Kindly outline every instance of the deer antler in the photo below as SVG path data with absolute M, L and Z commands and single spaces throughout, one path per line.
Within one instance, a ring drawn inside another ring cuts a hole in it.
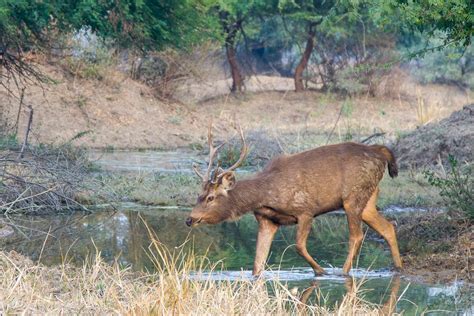
M 249 149 L 245 141 L 245 139 L 243 131 L 241 126 L 239 124 L 239 132 L 242 144 L 242 146 L 240 156 L 238 160 L 230 167 L 222 171 L 217 177 L 217 178 L 221 177 L 224 173 L 231 171 L 233 171 L 239 167 L 242 164 L 246 157 L 248 153 L 248 149 Z
M 194 171 L 202 180 L 205 183 L 209 181 L 213 164 L 214 159 L 218 151 L 224 144 L 224 143 L 221 144 L 216 147 L 213 146 L 212 131 L 212 120 L 209 125 L 208 132 L 208 138 L 209 154 L 209 158 L 208 167 L 205 175 L 201 174 L 198 170 L 197 166 L 194 163 L 192 167 Z
M 218 164 L 213 176 L 213 179 L 211 179 L 211 175 L 212 169 L 216 155 L 218 151 L 224 144 L 224 142 L 216 147 L 215 148 L 213 144 L 212 129 L 212 122 L 211 122 L 208 129 L 208 137 L 209 155 L 209 159 L 207 171 L 204 175 L 200 173 L 196 164 L 193 164 L 192 168 L 197 175 L 202 179 L 203 183 L 207 183 L 210 179 L 214 183 L 225 173 L 236 169 L 242 164 L 246 157 L 248 153 L 248 147 L 246 144 L 244 134 L 240 125 L 239 127 L 239 132 L 242 144 L 241 154 L 239 158 L 232 166 L 227 169 L 223 170 L 220 168 Z

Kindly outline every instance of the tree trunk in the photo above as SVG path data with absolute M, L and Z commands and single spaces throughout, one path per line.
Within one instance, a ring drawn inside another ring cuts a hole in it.
M 294 78 L 295 84 L 295 91 L 298 92 L 304 91 L 303 77 L 303 73 L 307 65 L 312 53 L 314 46 L 314 40 L 315 30 L 314 32 L 315 23 L 310 23 L 308 31 L 308 38 L 306 44 L 305 50 L 299 63 L 295 70 Z
M 226 54 L 229 64 L 231 72 L 232 79 L 232 83 L 231 92 L 242 92 L 243 88 L 243 77 L 240 71 L 236 56 L 235 45 L 235 39 L 243 21 L 243 18 L 235 18 L 237 19 L 230 18 L 230 14 L 226 11 L 223 10 L 219 12 L 220 21 L 224 32 L 225 38 L 225 44 Z
M 242 92 L 243 88 L 243 78 L 240 72 L 238 63 L 237 62 L 236 54 L 234 46 L 235 38 L 235 34 L 229 34 L 227 38 L 225 43 L 226 53 L 230 68 L 231 72 L 232 79 L 232 83 L 231 92 Z

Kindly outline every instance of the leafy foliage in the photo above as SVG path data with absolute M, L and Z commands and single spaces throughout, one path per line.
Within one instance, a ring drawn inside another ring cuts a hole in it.
M 426 32 L 429 35 L 433 35 L 436 30 L 445 32 L 445 43 L 452 42 L 458 43 L 464 46 L 468 46 L 471 42 L 471 38 L 474 33 L 474 10 L 472 1 L 468 0 L 424 0 L 422 1 L 398 1 L 398 7 L 401 12 L 401 16 L 405 17 L 405 21 L 411 26 L 422 32 Z
M 427 37 L 436 36 L 437 31 L 443 32 L 444 36 L 444 45 L 452 43 L 462 46 L 468 46 L 471 42 L 474 31 L 474 8 L 471 0 L 422 0 L 418 1 L 408 0 L 368 0 L 371 14 L 375 22 L 382 27 L 394 22 L 404 29 L 406 33 L 420 32 Z
M 463 87 L 474 88 L 474 46 L 470 45 L 466 47 L 462 47 L 451 45 L 440 50 L 425 53 L 422 58 L 418 57 L 414 58 L 409 64 L 411 73 L 423 83 L 429 83 L 454 84 Z M 442 45 L 442 39 L 434 38 L 429 41 L 429 46 L 437 46 Z M 413 48 L 418 51 L 424 49 L 418 45 Z
M 474 185 L 472 175 L 472 170 L 471 166 L 467 166 L 465 173 L 462 172 L 457 160 L 453 156 L 449 156 L 450 170 L 446 177 L 440 177 L 436 175 L 431 171 L 425 171 L 425 176 L 430 184 L 436 187 L 440 190 L 440 194 L 448 204 L 457 210 L 462 210 L 469 219 L 474 220 Z
M 154 1 L 149 0 L 93 1 L 89 0 L 67 1 L 48 0 L 42 1 L 0 0 L 0 32 L 3 47 L 9 46 L 10 42 L 20 44 L 24 47 L 35 39 L 45 40 L 48 31 L 67 32 L 86 28 L 98 35 L 114 39 L 122 46 L 131 47 L 135 46 L 143 49 L 160 48 L 166 45 L 183 46 L 204 39 L 209 34 L 208 30 L 214 20 L 203 13 L 207 10 L 206 2 L 199 0 Z

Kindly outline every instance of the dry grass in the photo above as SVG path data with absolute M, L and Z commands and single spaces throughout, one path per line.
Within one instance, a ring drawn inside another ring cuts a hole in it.
M 152 235 L 149 253 L 155 263 L 156 273 L 140 273 L 131 271 L 130 269 L 104 263 L 99 254 L 81 267 L 73 267 L 66 264 L 56 267 L 48 267 L 34 263 L 22 256 L 15 253 L 0 253 L 0 313 L 5 314 L 72 314 L 121 314 L 144 315 L 152 314 L 207 315 L 240 314 L 252 315 L 259 314 L 369 315 L 378 315 L 387 312 L 387 306 L 383 307 L 365 302 L 355 294 L 359 289 L 358 284 L 354 284 L 338 305 L 332 308 L 305 304 L 308 294 L 308 289 L 301 293 L 294 289 L 290 290 L 283 284 L 277 281 L 252 280 L 228 281 L 217 281 L 206 279 L 197 280 L 189 277 L 191 271 L 217 270 L 218 266 L 210 263 L 206 258 L 196 256 L 191 252 L 181 249 L 169 250 L 163 247 Z M 394 302 L 394 297 L 390 297 L 391 306 Z
M 439 118 L 439 103 L 437 107 L 426 101 L 424 97 L 422 95 L 419 89 L 417 89 L 416 92 L 416 99 L 417 103 L 416 110 L 416 115 L 418 122 L 420 125 L 424 125 L 429 123 Z

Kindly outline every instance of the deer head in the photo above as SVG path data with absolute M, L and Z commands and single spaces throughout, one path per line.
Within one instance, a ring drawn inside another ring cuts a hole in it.
M 223 144 L 216 147 L 213 145 L 212 132 L 212 124 L 210 124 L 208 131 L 209 159 L 207 170 L 204 175 L 200 173 L 196 165 L 193 165 L 193 169 L 197 175 L 202 179 L 202 191 L 198 198 L 197 203 L 185 223 L 189 226 L 195 225 L 202 223 L 215 224 L 225 220 L 231 216 L 231 209 L 235 207 L 229 197 L 229 193 L 235 186 L 236 181 L 235 174 L 235 170 L 242 164 L 246 157 L 248 152 L 248 147 L 246 144 L 243 132 L 241 127 L 239 127 L 239 132 L 242 144 L 242 147 L 239 159 L 230 167 L 226 169 L 220 168 L 218 162 L 213 171 L 214 160 Z

